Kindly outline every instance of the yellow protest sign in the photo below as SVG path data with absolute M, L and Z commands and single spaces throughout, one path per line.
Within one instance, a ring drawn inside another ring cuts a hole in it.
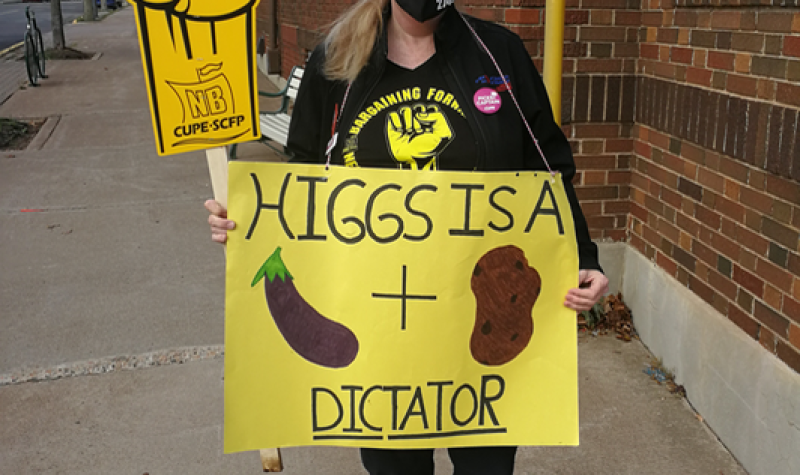
M 131 0 L 135 5 L 141 51 L 158 153 L 164 155 L 202 149 L 258 139 L 260 135 L 258 118 L 257 81 L 255 61 L 255 9 L 259 0 L 218 1 L 213 0 Z
M 434 447 L 504 445 L 574 445 L 578 443 L 576 315 L 562 305 L 567 291 L 577 284 L 578 261 L 573 221 L 561 178 L 544 173 L 479 173 L 331 167 L 313 165 L 231 162 L 229 169 L 229 215 L 238 225 L 229 235 L 226 276 L 225 452 L 300 445 L 336 445 L 370 447 Z

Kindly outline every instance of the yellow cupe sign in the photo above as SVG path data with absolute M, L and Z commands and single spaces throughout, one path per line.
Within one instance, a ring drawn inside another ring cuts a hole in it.
M 482 173 L 331 167 L 313 165 L 231 162 L 229 166 L 229 217 L 238 224 L 229 234 L 226 277 L 225 452 L 235 452 L 272 447 L 322 445 L 394 448 L 512 445 L 576 445 L 578 441 L 577 354 L 575 313 L 562 305 L 568 290 L 578 284 L 578 260 L 573 220 L 561 177 L 542 172 Z
M 258 139 L 260 135 L 257 95 L 257 75 L 255 63 L 255 9 L 259 0 L 218 1 L 214 0 L 130 0 L 135 4 L 140 46 L 158 154 L 165 155 L 209 148 Z

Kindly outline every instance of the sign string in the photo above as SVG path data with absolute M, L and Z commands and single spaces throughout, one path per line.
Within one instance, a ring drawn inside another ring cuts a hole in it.
M 473 28 L 469 22 L 460 11 L 458 13 L 469 29 L 477 41 L 489 56 L 502 80 L 516 107 L 522 120 L 524 123 L 545 165 L 553 178 L 555 177 L 556 172 L 552 170 L 546 157 L 539 144 L 539 143 L 523 113 L 521 108 L 508 82 L 499 65 L 490 51 Z

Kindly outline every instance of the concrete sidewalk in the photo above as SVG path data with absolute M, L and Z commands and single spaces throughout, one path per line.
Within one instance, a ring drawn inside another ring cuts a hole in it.
M 240 474 L 261 472 L 257 453 L 222 455 L 222 418 L 224 257 L 220 247 L 210 242 L 202 201 L 212 196 L 203 152 L 161 158 L 156 155 L 132 9 L 127 7 L 98 23 L 67 25 L 70 45 L 83 51 L 102 53 L 97 60 L 48 62 L 49 77 L 40 87 L 15 91 L 0 107 L 0 117 L 51 118 L 50 125 L 27 151 L 0 153 L 0 364 L 0 474 Z M 578 448 L 521 448 L 517 474 L 745 474 L 743 470 L 683 400 L 672 395 L 642 372 L 651 359 L 640 342 L 623 343 L 609 336 L 579 339 L 581 444 Z M 286 474 L 362 474 L 357 450 L 337 448 L 291 448 L 283 451 Z M 239 149 L 243 159 L 278 160 L 266 146 L 248 143 Z M 445 451 L 437 451 L 437 474 L 450 473 Z M 0 62 L 0 78 L 7 64 Z

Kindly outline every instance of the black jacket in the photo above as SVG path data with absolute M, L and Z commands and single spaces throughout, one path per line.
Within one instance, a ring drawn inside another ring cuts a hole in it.
M 462 107 L 475 137 L 478 156 L 474 169 L 485 171 L 546 170 L 545 164 L 537 150 L 508 92 L 501 92 L 503 105 L 496 114 L 484 115 L 471 105 L 474 91 L 487 85 L 476 81 L 482 77 L 500 77 L 491 59 L 477 42 L 455 9 L 451 8 L 443 17 L 435 34 L 436 57 L 441 71 Z M 503 73 L 508 76 L 511 87 L 552 169 L 562 173 L 575 224 L 581 269 L 600 269 L 596 245 L 591 241 L 585 219 L 577 200 L 571 181 L 575 173 L 575 167 L 569 143 L 554 119 L 543 82 L 519 36 L 498 25 L 473 18 L 466 17 L 498 63 Z M 335 108 L 341 105 L 347 83 L 327 80 L 322 72 L 325 48 L 321 44 L 313 52 L 308 62 L 292 114 L 287 146 L 293 162 L 326 163 L 325 151 L 331 136 Z M 339 122 L 339 130 L 347 130 L 372 89 L 382 76 L 387 59 L 387 39 L 385 32 L 376 44 L 369 62 L 352 86 Z M 342 164 L 341 139 L 332 153 L 332 163 Z

